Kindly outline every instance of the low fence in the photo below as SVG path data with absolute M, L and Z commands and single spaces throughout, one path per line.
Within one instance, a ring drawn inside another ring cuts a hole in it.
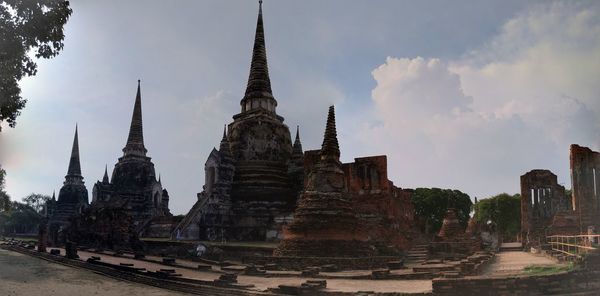
M 546 237 L 547 243 L 551 246 L 552 250 L 562 253 L 569 256 L 581 257 L 583 255 L 598 249 L 600 246 L 600 235 L 552 235 Z

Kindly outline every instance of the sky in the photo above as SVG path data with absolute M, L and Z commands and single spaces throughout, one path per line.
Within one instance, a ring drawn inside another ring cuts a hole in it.
M 298 124 L 304 149 L 320 149 L 328 106 L 335 103 L 342 162 L 351 162 L 356 157 L 387 154 L 389 179 L 402 188 L 433 187 L 457 189 L 480 199 L 504 192 L 519 193 L 519 176 L 533 169 L 549 169 L 558 175 L 559 183 L 570 188 L 569 145 L 575 143 L 600 151 L 600 1 L 528 1 L 516 0 L 424 1 L 264 0 L 263 9 L 268 61 L 273 93 L 278 102 L 278 111 L 292 131 Z M 38 61 L 38 75 L 21 80 L 22 96 L 29 100 L 14 129 L 4 125 L 0 137 L 0 163 L 7 172 L 6 191 L 16 201 L 34 192 L 50 195 L 61 188 L 67 169 L 75 127 L 78 123 L 82 173 L 91 198 L 93 184 L 102 178 L 106 164 L 110 174 L 126 142 L 138 78 L 141 82 L 145 145 L 170 196 L 170 209 L 175 214 L 184 214 L 193 206 L 204 183 L 204 164 L 211 150 L 219 145 L 222 129 L 239 111 L 248 76 L 258 8 L 258 1 L 242 0 L 220 1 L 105 1 L 71 0 L 73 13 L 66 26 L 65 48 L 56 58 Z

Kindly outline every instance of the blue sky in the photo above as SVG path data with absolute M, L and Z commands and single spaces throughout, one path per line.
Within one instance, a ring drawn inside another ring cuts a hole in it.
M 458 189 L 480 198 L 503 192 L 518 193 L 520 175 L 534 168 L 552 169 L 569 188 L 568 144 L 576 143 L 599 150 L 600 137 L 600 4 L 590 1 L 268 1 L 263 3 L 267 52 L 274 95 L 279 103 L 278 112 L 291 129 L 299 124 L 305 150 L 320 147 L 328 104 L 336 104 L 342 159 L 346 162 L 360 156 L 388 154 L 389 177 L 400 188 L 437 187 Z M 111 171 L 125 143 L 134 100 L 137 79 L 141 79 L 145 143 L 170 195 L 172 212 L 181 214 L 190 209 L 203 185 L 203 165 L 211 149 L 219 143 L 222 128 L 238 110 L 247 80 L 258 7 L 257 1 L 71 1 L 73 14 L 67 25 L 64 51 L 54 59 L 39 61 L 39 74 L 20 83 L 28 103 L 15 129 L 4 128 L 0 136 L 0 162 L 7 171 L 7 192 L 16 200 L 32 192 L 50 194 L 61 187 L 66 172 L 75 124 L 78 122 L 82 171 L 90 194 L 94 181 L 101 179 L 106 163 Z

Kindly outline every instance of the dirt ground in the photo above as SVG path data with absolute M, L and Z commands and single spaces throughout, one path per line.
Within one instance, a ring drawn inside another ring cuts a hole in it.
M 524 268 L 530 265 L 560 265 L 560 264 L 544 256 L 520 251 L 510 251 L 506 252 L 501 252 L 497 253 L 493 263 L 492 263 L 485 269 L 484 274 L 490 276 L 513 275 L 522 273 Z
M 96 274 L 90 271 L 64 266 L 17 253 L 0 249 L 0 295 L 5 296 L 67 296 L 94 295 L 117 296 L 123 295 L 134 296 L 178 296 L 189 295 L 133 283 L 121 281 Z

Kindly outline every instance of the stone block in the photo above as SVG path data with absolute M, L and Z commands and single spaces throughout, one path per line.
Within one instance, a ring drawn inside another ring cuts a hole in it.
M 176 259 L 174 258 L 163 258 L 162 261 L 163 263 L 168 265 L 172 265 L 176 263 Z
M 373 270 L 371 274 L 371 278 L 376 279 L 385 279 L 390 277 L 390 270 L 388 269 L 380 269 L 378 270 Z
M 214 282 L 231 284 L 233 283 L 237 283 L 237 274 L 231 273 L 227 273 L 220 275 L 220 277 Z
M 326 264 L 321 266 L 321 271 L 326 272 L 335 272 L 340 271 L 340 269 L 337 265 L 333 264 Z
M 394 270 L 401 269 L 405 268 L 404 263 L 404 261 L 400 260 L 398 261 L 391 261 L 387 263 L 387 267 L 391 270 Z

